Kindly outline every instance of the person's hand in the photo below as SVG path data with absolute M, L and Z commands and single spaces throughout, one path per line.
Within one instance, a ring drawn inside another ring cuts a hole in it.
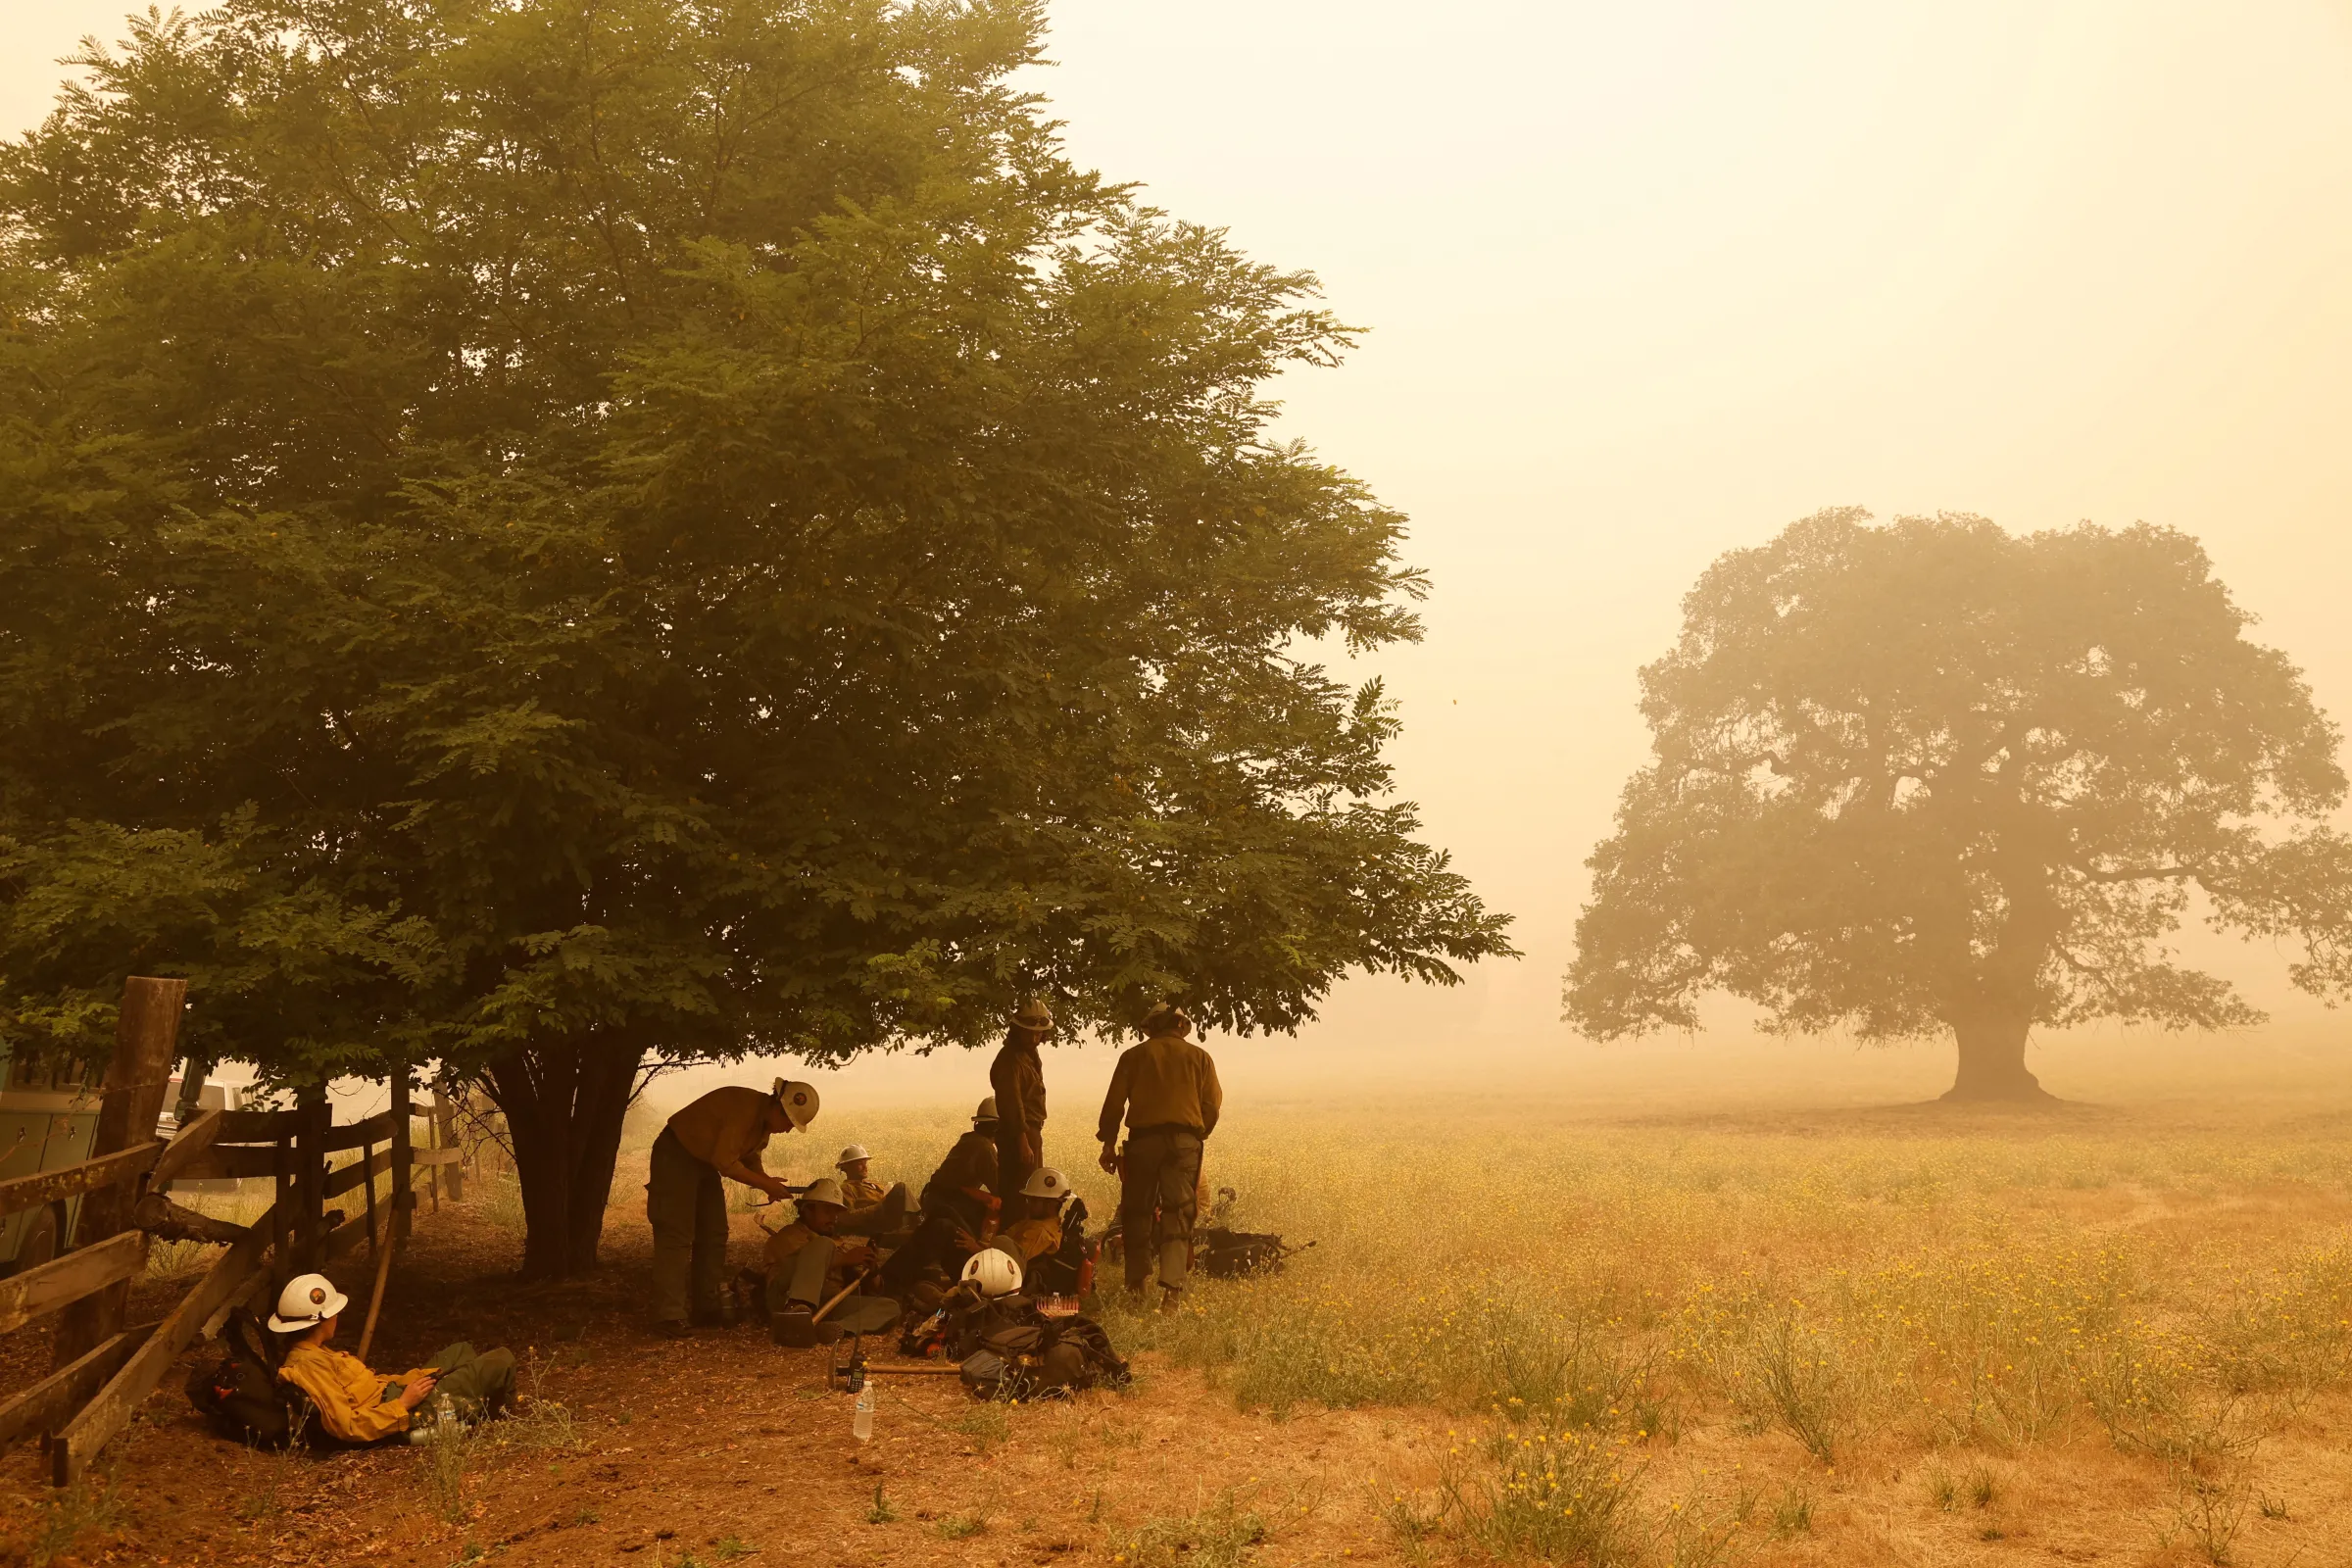
M 788 1200 L 793 1197 L 788 1183 L 782 1179 L 770 1177 L 762 1185 L 762 1189 L 771 1200 L 777 1201 Z
M 1037 1139 L 1024 1135 L 1022 1142 L 1022 1153 L 1024 1162 L 1033 1169 L 1042 1163 L 1042 1152 Z
M 1112 1146 L 1104 1143 L 1099 1163 L 1102 1169 L 1106 1173 L 1117 1175 L 1119 1169 L 1117 1155 Z
M 403 1407 L 413 1412 L 431 1396 L 441 1374 L 437 1372 L 426 1372 L 404 1387 L 397 1399 Z
M 876 1258 L 876 1249 L 869 1243 L 859 1243 L 837 1248 L 835 1259 L 840 1266 L 855 1269 L 868 1267 Z

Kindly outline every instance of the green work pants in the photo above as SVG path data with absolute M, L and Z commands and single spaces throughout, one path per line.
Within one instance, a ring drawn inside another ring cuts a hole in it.
M 835 1242 L 819 1236 L 773 1269 L 766 1284 L 766 1305 L 770 1315 L 795 1307 L 812 1311 L 825 1305 Z M 832 1308 L 826 1319 L 847 1334 L 881 1333 L 896 1325 L 901 1315 L 901 1304 L 894 1298 L 870 1296 L 851 1296 Z
M 1122 1172 L 1121 1212 L 1126 1284 L 1139 1290 L 1148 1282 L 1155 1252 L 1162 1286 L 1181 1290 L 1188 1280 L 1202 1152 L 1202 1137 L 1187 1127 L 1162 1127 L 1130 1133 Z
M 515 1383 L 515 1363 L 512 1352 L 504 1348 L 478 1354 L 469 1342 L 459 1342 L 443 1348 L 427 1364 L 441 1373 L 427 1406 L 447 1398 L 462 1420 L 469 1423 L 497 1417 L 513 1399 Z
M 688 1153 L 666 1127 L 653 1146 L 648 1186 L 647 1211 L 654 1238 L 652 1303 L 657 1322 L 715 1321 L 720 1318 L 728 1225 L 721 1180 L 715 1168 Z

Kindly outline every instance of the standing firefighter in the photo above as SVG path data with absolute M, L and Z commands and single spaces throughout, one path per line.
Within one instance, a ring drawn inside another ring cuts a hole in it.
M 772 1134 L 805 1129 L 817 1114 L 818 1097 L 812 1085 L 779 1078 L 767 1094 L 741 1085 L 713 1089 L 673 1115 L 652 1148 L 647 1213 L 654 1235 L 653 1308 L 658 1328 L 672 1335 L 683 1334 L 691 1323 L 723 1323 L 721 1300 L 728 1226 L 721 1177 L 737 1180 L 780 1200 L 791 1196 L 788 1185 L 763 1170 L 760 1156 Z
M 1145 1019 L 1146 1042 L 1123 1053 L 1116 1065 L 1099 1123 L 1102 1168 L 1122 1177 L 1121 1214 L 1127 1290 L 1140 1294 L 1149 1278 L 1156 1250 L 1164 1309 L 1173 1310 L 1189 1274 L 1192 1232 L 1197 1211 L 1203 1141 L 1215 1128 L 1221 1107 L 1222 1093 L 1211 1054 L 1186 1038 L 1193 1021 L 1180 1008 L 1162 1004 Z M 1123 1159 L 1116 1149 L 1122 1115 L 1129 1133 Z
M 1042 1129 L 1048 1117 L 1040 1047 L 1053 1028 L 1053 1013 L 1044 1002 L 1032 998 L 1010 1018 L 1006 1040 L 991 1066 L 990 1080 L 1000 1118 L 997 1129 L 999 1163 L 994 1189 L 1000 1200 L 1009 1203 L 1019 1195 L 1030 1171 L 1042 1164 Z

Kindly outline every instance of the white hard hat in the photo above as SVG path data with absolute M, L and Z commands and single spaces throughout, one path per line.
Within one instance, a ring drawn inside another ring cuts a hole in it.
M 815 1117 L 818 1109 L 818 1095 L 814 1086 L 805 1082 L 779 1078 L 775 1080 L 772 1094 L 783 1106 L 794 1130 L 805 1130 Z
M 993 1122 L 999 1119 L 997 1098 L 993 1094 L 980 1101 L 973 1117 L 974 1122 Z
M 1015 1026 L 1040 1032 L 1050 1031 L 1054 1023 L 1054 1015 L 1049 1005 L 1041 999 L 1032 998 L 1023 1002 L 1018 1010 L 1012 1015 L 1010 1022 Z
M 992 1247 L 977 1251 L 965 1264 L 961 1277 L 964 1282 L 975 1284 L 983 1297 L 998 1298 L 1018 1292 L 1023 1281 L 1020 1262 L 1008 1253 Z
M 322 1274 L 310 1273 L 294 1277 L 281 1291 L 275 1311 L 269 1320 L 269 1329 L 281 1333 L 305 1331 L 341 1312 L 348 1303 L 348 1298 L 335 1290 L 330 1280 Z
M 842 1186 L 835 1178 L 821 1177 L 809 1184 L 798 1199 L 799 1204 L 825 1203 L 840 1207 L 847 1207 Z
M 1059 1200 L 1067 1198 L 1071 1190 L 1067 1178 L 1057 1169 L 1041 1166 L 1032 1171 L 1019 1195 L 1026 1198 L 1042 1198 Z
M 863 1146 L 852 1144 L 843 1150 L 837 1161 L 837 1168 L 842 1168 L 856 1162 L 870 1159 L 870 1153 Z

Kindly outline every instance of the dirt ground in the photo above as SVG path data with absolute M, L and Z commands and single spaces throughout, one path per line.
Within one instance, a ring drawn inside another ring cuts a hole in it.
M 522 1289 L 511 1279 L 516 1237 L 456 1204 L 420 1216 L 415 1245 L 394 1275 L 370 1363 L 397 1370 L 457 1338 L 511 1346 L 525 1362 L 524 1386 L 574 1413 L 578 1448 L 482 1442 L 469 1456 L 463 1518 L 446 1523 L 431 1506 L 426 1450 L 405 1446 L 322 1455 L 255 1453 L 216 1439 L 190 1409 L 179 1385 L 212 1348 L 191 1349 L 101 1461 L 118 1488 L 115 1504 L 58 1562 L 102 1564 L 548 1564 L 710 1565 L 734 1560 L 831 1565 L 1112 1562 L 1119 1531 L 1219 1505 L 1224 1492 L 1268 1522 L 1269 1539 L 1253 1560 L 1269 1564 L 1359 1560 L 1379 1526 L 1358 1477 L 1395 1468 L 1428 1472 L 1446 1427 L 1432 1412 L 1320 1412 L 1278 1424 L 1244 1416 L 1197 1376 L 1141 1362 L 1134 1392 L 999 1411 L 974 1405 L 948 1377 L 884 1379 L 873 1442 L 855 1441 L 851 1396 L 825 1390 L 826 1351 L 779 1349 L 751 1328 L 707 1331 L 685 1342 L 656 1341 L 643 1326 L 650 1241 L 641 1219 L 613 1213 L 605 1269 L 587 1282 Z M 43 1456 L 29 1444 L 0 1461 L 10 1562 L 27 1560 L 50 1500 Z M 28 1381 L 47 1347 L 38 1333 L 7 1347 L 5 1387 Z M 183 1287 L 147 1284 L 143 1304 L 158 1312 Z

